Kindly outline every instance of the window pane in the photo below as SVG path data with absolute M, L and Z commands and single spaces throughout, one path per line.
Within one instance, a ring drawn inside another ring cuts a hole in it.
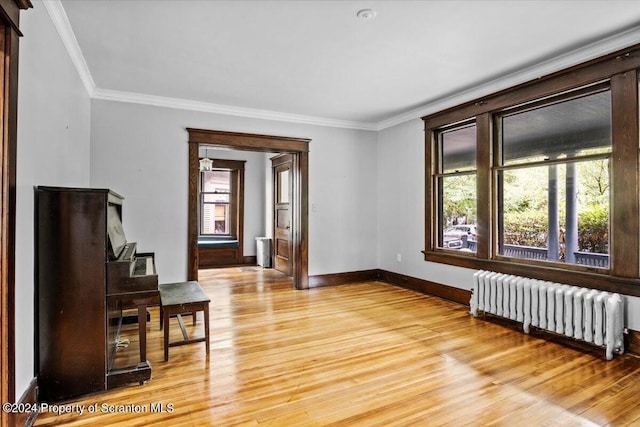
M 609 90 L 530 110 L 509 115 L 502 117 L 502 144 L 503 164 L 507 165 L 549 159 L 553 159 L 598 153 L 609 152 L 611 148 L 611 99 Z
M 216 235 L 219 234 L 226 235 L 230 234 L 229 221 L 229 204 L 212 204 L 206 203 L 203 207 L 202 234 Z
M 227 170 L 213 170 L 215 171 L 202 172 L 202 191 L 211 193 L 216 192 L 229 193 L 231 189 L 231 184 L 230 186 L 231 178 L 231 171 Z
M 278 198 L 277 203 L 289 203 L 289 170 L 285 170 L 278 173 Z
M 205 204 L 206 203 L 229 203 L 230 198 L 230 194 L 218 194 L 212 193 L 214 194 L 203 194 Z
M 447 176 L 439 179 L 442 197 L 441 204 L 441 224 L 439 232 L 439 247 L 444 248 L 475 252 L 477 243 L 476 214 L 476 174 L 466 175 Z
M 440 133 L 440 140 L 442 159 L 442 173 L 449 173 L 459 171 L 471 171 L 476 169 L 476 124 L 463 127 Z
M 506 256 L 587 265 L 600 268 L 609 268 L 609 159 L 516 169 L 499 172 L 503 187 L 503 211 L 499 253 Z

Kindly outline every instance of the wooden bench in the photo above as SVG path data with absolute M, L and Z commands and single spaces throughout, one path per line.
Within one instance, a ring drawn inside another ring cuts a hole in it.
M 169 347 L 202 342 L 206 342 L 206 355 L 209 356 L 210 347 L 209 338 L 209 306 L 210 300 L 199 284 L 195 281 L 189 281 L 166 284 L 159 284 L 158 288 L 160 295 L 160 330 L 165 324 L 164 333 L 164 360 L 168 362 L 169 354 Z M 196 311 L 204 311 L 204 327 L 205 333 L 204 337 L 194 338 L 190 339 L 184 325 L 181 315 L 185 313 L 191 313 L 193 316 L 193 325 L 196 325 Z M 177 317 L 184 339 L 181 341 L 169 342 L 169 319 L 173 314 Z

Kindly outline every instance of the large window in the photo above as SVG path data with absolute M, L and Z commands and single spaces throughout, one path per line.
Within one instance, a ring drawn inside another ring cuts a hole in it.
M 438 113 L 423 117 L 425 125 L 425 260 L 478 269 L 484 269 L 640 296 L 640 110 L 639 93 L 640 47 L 634 47 Z
M 609 159 L 611 152 L 611 97 L 608 89 L 570 98 L 562 97 L 556 102 L 521 108 L 497 115 L 498 138 L 496 142 L 499 155 L 496 170 L 497 185 L 496 200 L 498 208 L 498 254 L 503 256 L 571 264 L 581 264 L 605 269 L 609 267 L 609 222 L 610 200 Z

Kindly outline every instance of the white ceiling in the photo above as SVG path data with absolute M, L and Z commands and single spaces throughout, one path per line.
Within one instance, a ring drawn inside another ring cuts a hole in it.
M 44 2 L 92 97 L 153 104 L 239 115 L 367 129 L 380 129 L 401 121 L 478 97 L 568 66 L 640 42 L 640 1 L 285 1 L 56 0 Z M 355 17 L 358 10 L 371 7 L 377 11 L 376 19 L 365 21 Z

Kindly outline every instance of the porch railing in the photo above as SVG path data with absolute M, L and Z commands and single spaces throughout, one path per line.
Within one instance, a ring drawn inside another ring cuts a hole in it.
M 547 249 L 546 248 L 512 245 L 504 245 L 504 256 L 528 259 L 543 260 L 548 260 Z M 609 254 L 604 254 L 578 251 L 574 252 L 576 264 L 599 268 L 609 268 Z M 469 251 L 474 252 L 477 250 L 477 244 L 474 240 L 468 242 L 464 242 L 463 247 L 466 247 Z

